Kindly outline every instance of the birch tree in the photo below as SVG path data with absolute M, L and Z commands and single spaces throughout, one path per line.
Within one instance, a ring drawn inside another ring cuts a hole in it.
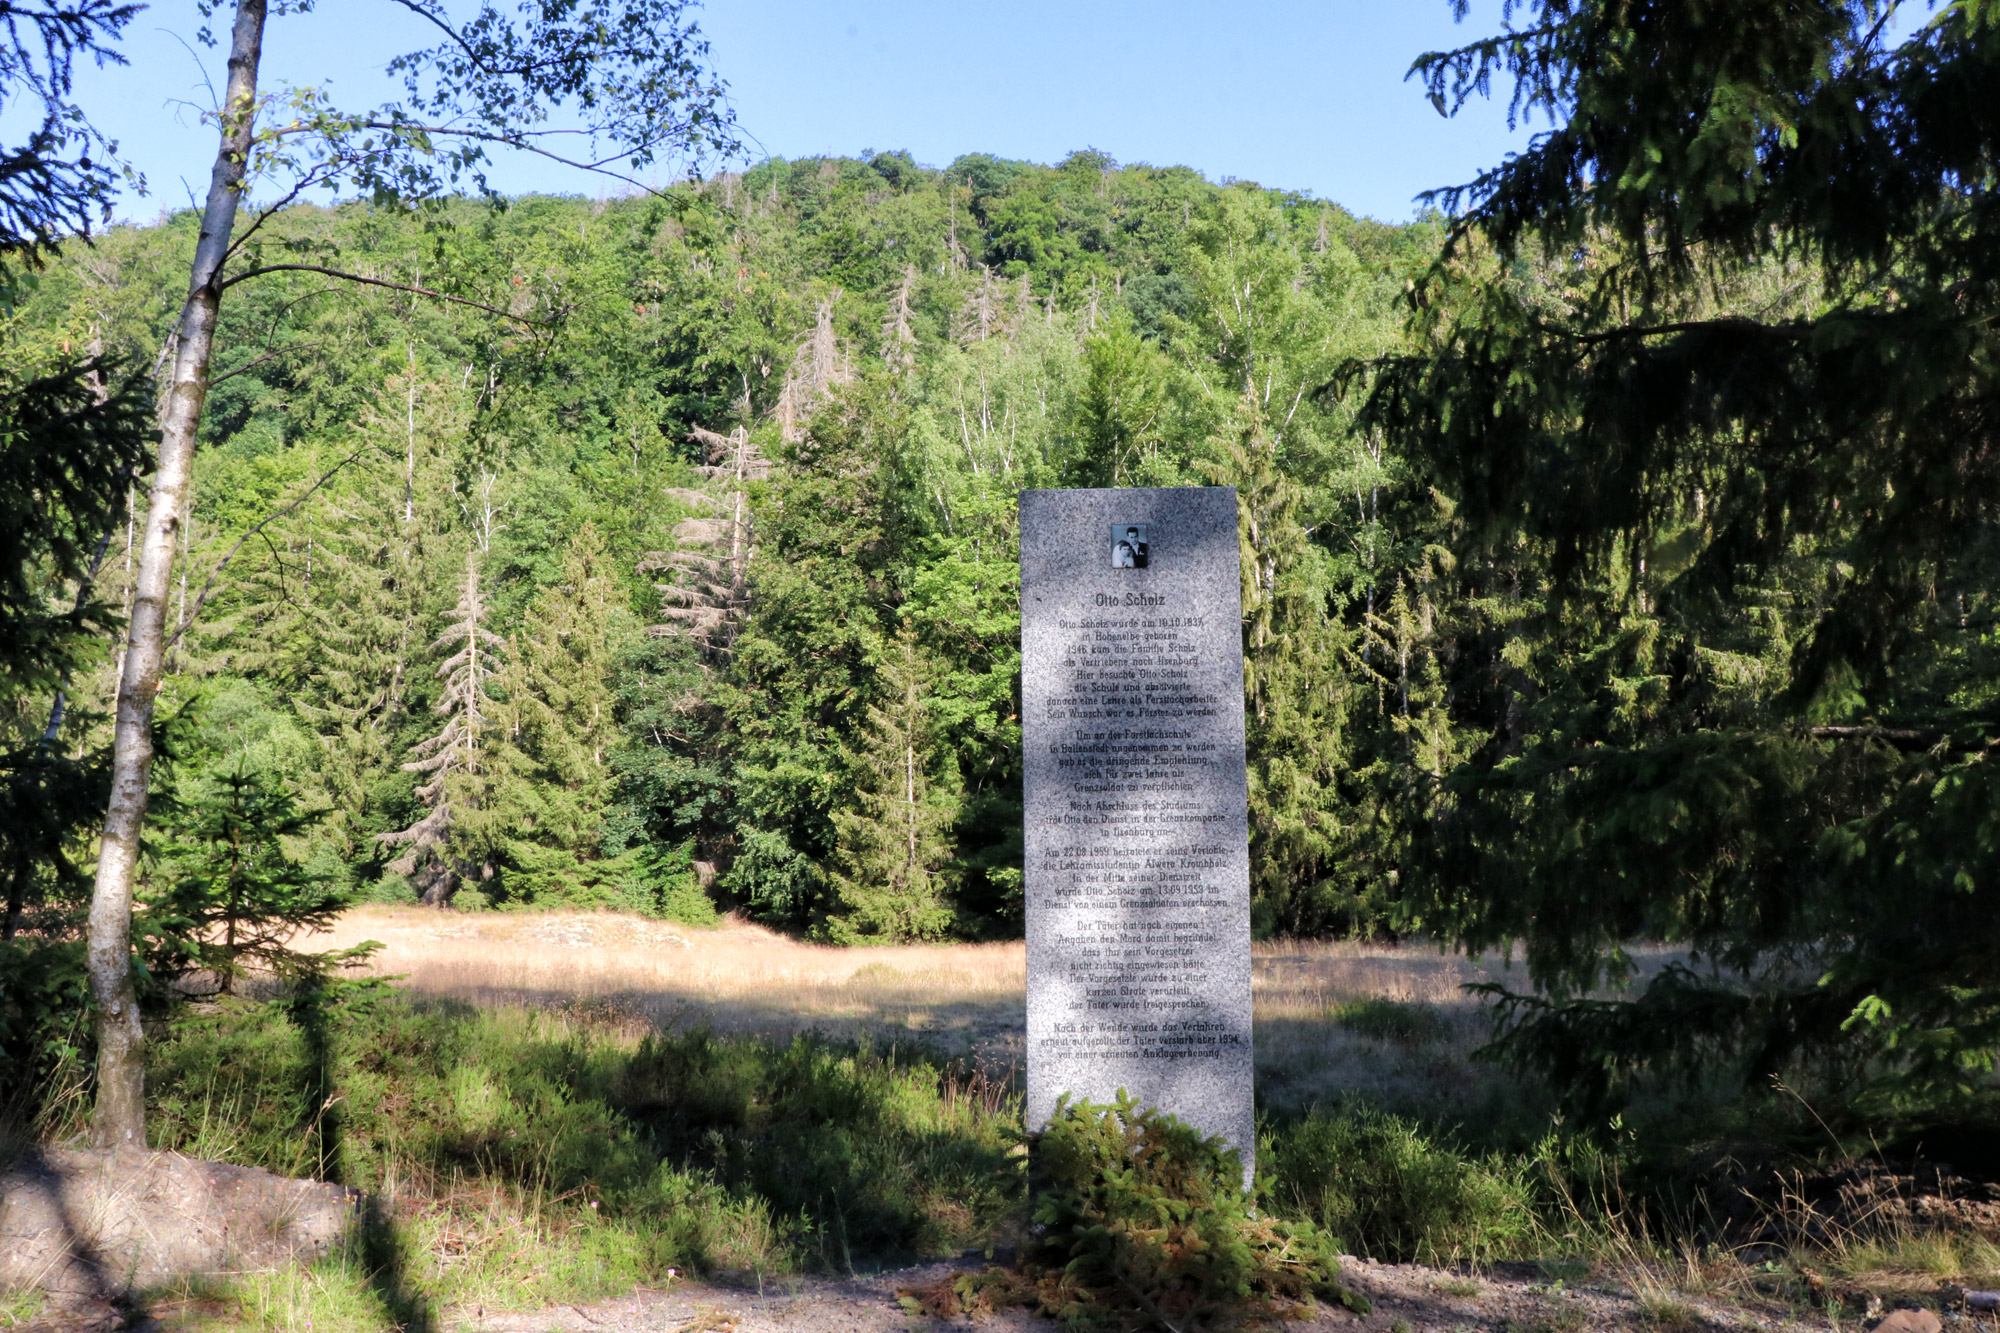
M 512 16 L 487 2 L 461 23 L 440 0 L 382 0 L 415 15 L 439 34 L 436 46 L 389 57 L 385 69 L 403 82 L 404 97 L 369 111 L 343 111 L 303 80 L 280 98 L 260 82 L 267 20 L 311 9 L 310 0 L 237 0 L 229 28 L 226 82 L 213 119 L 219 138 L 183 307 L 171 340 L 158 455 L 150 491 L 115 711 L 112 782 L 88 927 L 90 979 L 98 1013 L 98 1059 L 94 1135 L 103 1147 L 144 1147 L 143 1044 L 131 967 L 131 907 L 152 764 L 151 730 L 164 653 L 186 624 L 168 625 L 167 594 L 185 515 L 193 454 L 208 390 L 222 298 L 233 285 L 273 272 L 302 271 L 486 309 L 506 319 L 525 315 L 475 298 L 305 262 L 267 262 L 261 248 L 266 224 L 283 209 L 316 192 L 350 193 L 406 204 L 438 199 L 468 186 L 487 193 L 486 167 L 494 150 L 524 152 L 640 185 L 633 173 L 659 157 L 735 148 L 723 86 L 706 68 L 707 44 L 687 17 L 687 0 L 529 0 Z M 251 187 L 262 186 L 272 200 L 238 223 Z

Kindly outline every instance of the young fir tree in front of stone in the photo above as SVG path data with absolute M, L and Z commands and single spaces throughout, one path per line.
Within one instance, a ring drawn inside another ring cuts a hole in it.
M 839 915 L 828 917 L 822 932 L 838 942 L 941 938 L 952 925 L 952 913 L 940 869 L 951 857 L 948 832 L 956 815 L 957 770 L 949 753 L 938 756 L 922 658 L 913 628 L 907 622 L 884 648 L 875 667 L 879 702 L 869 707 L 862 750 L 853 758 L 857 779 L 857 807 L 834 814 L 838 840 L 833 891 Z

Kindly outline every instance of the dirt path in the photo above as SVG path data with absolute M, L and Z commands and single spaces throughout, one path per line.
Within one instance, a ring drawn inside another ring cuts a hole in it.
M 1287 1322 L 1286 1328 L 1344 1333 L 1437 1333 L 1696 1333 L 1700 1330 L 1762 1330 L 1766 1333 L 1824 1333 L 1861 1323 L 1804 1314 L 1777 1301 L 1732 1295 L 1704 1298 L 1675 1295 L 1672 1302 L 1647 1306 L 1621 1284 L 1587 1279 L 1573 1284 L 1550 1280 L 1527 1265 L 1502 1266 L 1496 1274 L 1469 1277 L 1434 1269 L 1349 1260 L 1344 1266 L 1347 1280 L 1374 1303 L 1374 1313 L 1360 1317 L 1324 1306 L 1313 1319 Z M 455 1311 L 445 1321 L 455 1333 L 862 1333 L 922 1333 L 971 1322 L 910 1315 L 898 1302 L 896 1292 L 983 1265 L 967 1259 L 845 1280 L 805 1279 L 767 1285 L 762 1293 L 692 1283 L 592 1304 L 513 1314 Z M 1054 1324 L 1019 1310 L 985 1317 L 977 1325 L 994 1333 L 1054 1329 Z M 1947 1313 L 1944 1326 L 1956 1333 L 1983 1333 L 2000 1327 L 1992 1318 Z

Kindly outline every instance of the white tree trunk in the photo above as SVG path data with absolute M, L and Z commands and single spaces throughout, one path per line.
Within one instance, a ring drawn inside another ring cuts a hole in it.
M 131 967 L 131 908 L 152 760 L 151 731 L 166 639 L 166 604 L 199 423 L 207 390 L 223 263 L 228 250 L 251 144 L 267 0 L 237 0 L 219 145 L 192 268 L 190 289 L 177 330 L 172 376 L 162 415 L 161 440 L 142 543 L 116 706 L 112 784 L 88 924 L 88 968 L 97 1010 L 98 1058 L 93 1133 L 100 1147 L 144 1149 L 144 1048 Z

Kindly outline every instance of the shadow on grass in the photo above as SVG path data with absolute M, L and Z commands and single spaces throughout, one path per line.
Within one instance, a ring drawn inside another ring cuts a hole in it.
M 300 976 L 289 1001 L 289 1015 L 302 1034 L 306 1057 L 300 1091 L 309 1150 L 319 1179 L 336 1184 L 347 1184 L 336 1068 L 337 1058 L 329 1012 L 330 993 L 342 984 L 313 969 Z M 394 1327 L 406 1333 L 433 1333 L 438 1321 L 430 1298 L 406 1283 L 401 1238 L 394 1220 L 374 1193 L 362 1193 L 352 1241 L 367 1274 L 368 1282 Z
M 528 1264 L 536 1291 L 597 1290 L 607 1281 L 655 1282 L 669 1272 L 856 1271 L 964 1249 L 1020 1208 L 1023 1182 L 1017 1091 L 1005 1068 L 993 1076 L 906 1040 L 881 1048 L 808 1035 L 786 1043 L 697 1032 L 655 1033 L 600 1010 L 494 1009 L 410 996 L 383 984 L 299 981 L 278 1000 L 192 1015 L 154 1050 L 151 1088 L 164 1147 L 222 1142 L 243 1162 L 382 1192 L 348 1252 L 355 1281 L 370 1275 L 369 1317 L 386 1308 L 403 1324 L 437 1327 L 447 1303 L 478 1284 L 478 1268 L 433 1268 L 426 1254 L 433 1227 L 458 1227 L 483 1262 Z M 519 1235 L 497 1218 L 535 1215 L 536 1253 L 487 1249 L 487 1240 Z

